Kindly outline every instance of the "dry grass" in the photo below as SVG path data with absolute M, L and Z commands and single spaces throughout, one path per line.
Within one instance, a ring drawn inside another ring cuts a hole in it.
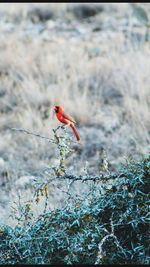
M 1 42 L 1 46 L 5 45 L 5 51 L 1 51 L 1 63 L 0 70 L 2 74 L 1 80 L 2 85 L 6 91 L 6 98 L 2 99 L 2 104 L 11 109 L 10 114 L 5 113 L 1 115 L 1 125 L 4 125 L 4 120 L 7 123 L 5 119 L 14 115 L 14 121 L 26 128 L 32 129 L 34 127 L 37 131 L 41 131 L 43 127 L 43 123 L 40 112 L 38 110 L 46 105 L 49 110 L 49 115 L 53 104 L 61 104 L 68 112 L 74 116 L 81 125 L 98 124 L 105 120 L 105 115 L 111 115 L 107 109 L 103 110 L 103 92 L 108 90 L 108 95 L 111 88 L 116 88 L 123 95 L 123 105 L 121 106 L 110 107 L 119 117 L 124 111 L 126 114 L 126 123 L 129 123 L 136 134 L 146 141 L 148 137 L 147 131 L 149 120 L 149 76 L 150 62 L 149 60 L 150 52 L 147 47 L 143 47 L 137 51 L 131 50 L 122 55 L 116 50 L 111 50 L 111 53 L 102 57 L 96 58 L 89 60 L 85 47 L 87 48 L 88 44 L 81 41 L 76 43 L 60 38 L 58 42 L 46 43 L 41 40 L 32 40 L 26 43 L 20 39 L 19 34 L 16 33 L 9 37 L 9 41 L 4 38 Z M 45 127 L 50 121 L 52 127 L 56 124 L 51 115 L 45 122 Z M 93 47 L 99 44 L 93 41 Z M 3 74 L 7 70 L 8 75 Z M 13 101 L 17 102 L 16 106 Z
M 150 51 L 149 44 L 144 43 L 136 49 L 130 41 L 125 39 L 123 32 L 119 30 L 115 32 L 108 30 L 96 33 L 91 31 L 92 24 L 73 22 L 73 33 L 79 30 L 85 34 L 69 35 L 69 31 L 61 31 L 61 25 L 56 21 L 47 21 L 47 29 L 41 34 L 35 33 L 37 26 L 26 22 L 27 11 L 33 6 L 49 6 L 58 14 L 67 10 L 67 4 L 12 4 L 3 3 L 0 7 L 0 12 L 7 12 L 11 20 L 13 16 L 22 13 L 24 14 L 21 23 L 16 25 L 13 31 L 3 31 L 2 25 L 0 31 L 0 91 L 0 95 L 4 94 L 0 99 L 0 128 L 1 132 L 0 143 L 0 156 L 10 163 L 10 169 L 17 173 L 12 179 L 17 180 L 25 171 L 30 173 L 30 169 L 35 170 L 55 160 L 56 154 L 53 147 L 48 147 L 46 143 L 35 138 L 9 132 L 8 127 L 20 127 L 38 132 L 47 136 L 52 137 L 52 128 L 58 124 L 52 112 L 52 105 L 59 104 L 76 119 L 83 144 L 82 149 L 83 155 L 72 157 L 69 162 L 70 167 L 75 159 L 77 171 L 83 168 L 82 160 L 88 160 L 88 153 L 91 153 L 95 143 L 99 145 L 103 144 L 108 151 L 112 166 L 116 167 L 126 155 L 141 155 L 149 151 L 149 138 L 150 98 L 149 91 L 150 77 L 149 73 L 150 67 Z M 112 7 L 121 12 L 118 16 L 124 15 L 128 10 L 127 3 L 121 6 L 117 4 Z M 111 14 L 107 12 L 97 17 L 97 21 L 109 18 Z M 89 56 L 96 47 L 100 49 L 98 56 Z

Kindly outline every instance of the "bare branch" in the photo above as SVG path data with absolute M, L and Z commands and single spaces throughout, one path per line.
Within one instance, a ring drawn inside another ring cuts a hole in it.
M 97 258 L 95 264 L 95 265 L 100 263 L 101 260 L 106 252 L 104 251 L 103 250 L 103 245 L 107 239 L 112 238 L 114 239 L 116 245 L 121 251 L 124 255 L 125 257 L 127 256 L 123 248 L 120 244 L 117 238 L 114 233 L 114 224 L 112 218 L 111 219 L 111 223 L 110 221 L 111 227 L 111 233 L 106 235 L 106 237 L 105 235 L 99 243 L 98 246 L 99 251 L 98 252 Z M 109 232 L 105 229 L 107 233 Z
M 78 176 L 74 175 L 65 173 L 67 174 L 60 176 L 59 176 L 55 178 L 62 179 L 67 179 L 75 181 L 79 181 L 79 180 L 83 182 L 86 181 L 107 181 L 112 179 L 116 179 L 117 177 L 118 176 L 114 174 L 108 175 L 110 176 L 106 175 L 103 174 L 99 176 L 94 176 L 90 175 L 86 176 L 82 175 L 84 176 L 80 175 Z
M 43 136 L 39 134 L 34 133 L 30 131 L 20 128 L 21 129 L 17 128 L 8 128 L 15 131 L 25 132 L 24 133 L 38 137 L 40 137 L 40 138 L 48 140 L 48 142 L 50 142 L 56 144 L 56 140 L 55 142 L 54 140 L 47 137 Z

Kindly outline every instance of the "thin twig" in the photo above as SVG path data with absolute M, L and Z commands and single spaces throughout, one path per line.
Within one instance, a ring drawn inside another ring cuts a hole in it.
M 48 140 L 48 142 L 55 143 L 56 145 L 56 141 L 54 141 L 54 140 L 47 137 L 43 136 L 42 135 L 31 132 L 22 128 L 8 128 L 15 131 L 25 132 L 24 133 L 38 137 L 40 137 L 40 138 Z

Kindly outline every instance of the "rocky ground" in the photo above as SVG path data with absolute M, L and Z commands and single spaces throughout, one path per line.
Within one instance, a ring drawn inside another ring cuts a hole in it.
M 0 3 L 0 9 L 0 133 L 0 220 L 4 223 L 13 223 L 9 217 L 11 208 L 16 200 L 18 204 L 19 193 L 24 201 L 30 199 L 33 190 L 31 184 L 34 179 L 39 177 L 45 167 L 56 164 L 58 160 L 56 147 L 45 140 L 18 132 L 12 131 L 10 127 L 22 128 L 52 138 L 53 134 L 52 129 L 59 125 L 52 112 L 52 105 L 61 104 L 69 114 L 73 116 L 77 122 L 77 128 L 81 137 L 81 145 L 72 142 L 73 152 L 67 160 L 67 166 L 71 172 L 82 173 L 87 161 L 90 173 L 98 173 L 103 149 L 106 150 L 110 171 L 115 171 L 128 157 L 138 158 L 149 151 L 150 130 L 149 126 L 150 108 L 149 86 L 150 82 L 150 47 L 149 22 L 150 4 L 134 4 L 142 9 L 137 10 L 130 4 L 65 4 L 38 4 L 34 3 L 16 4 L 6 4 Z M 54 185 L 50 189 L 50 199 L 49 204 L 52 208 L 62 201 L 62 191 Z M 74 188 L 78 191 L 79 185 Z M 72 136 L 72 131 L 68 131 Z

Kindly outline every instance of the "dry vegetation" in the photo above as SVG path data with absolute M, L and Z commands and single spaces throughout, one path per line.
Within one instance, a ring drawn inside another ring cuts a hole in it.
M 89 161 L 89 168 L 91 172 L 97 172 L 98 168 L 99 154 L 104 147 L 108 157 L 110 170 L 115 171 L 118 165 L 128 157 L 138 158 L 149 151 L 149 139 L 150 131 L 149 127 L 150 109 L 150 46 L 149 41 L 145 41 L 146 27 L 135 18 L 129 4 L 101 4 L 97 7 L 99 11 L 93 16 L 83 17 L 84 13 L 77 11 L 78 4 L 16 4 L 6 4 L 0 3 L 0 113 L 0 167 L 1 171 L 0 184 L 0 219 L 4 222 L 8 222 L 8 216 L 12 203 L 16 198 L 18 192 L 29 196 L 31 190 L 27 183 L 34 176 L 46 166 L 57 163 L 57 155 L 54 147 L 42 139 L 11 131 L 10 127 L 24 128 L 52 138 L 52 129 L 58 125 L 58 121 L 53 117 L 52 108 L 53 104 L 61 104 L 67 112 L 71 114 L 77 121 L 77 125 L 82 141 L 82 145 L 73 144 L 75 151 L 68 159 L 67 163 L 71 170 L 74 165 L 76 173 L 82 171 L 86 161 Z M 60 189 L 57 194 L 54 187 L 51 192 L 51 207 L 61 200 Z M 149 4 L 145 4 L 146 10 L 149 10 Z

